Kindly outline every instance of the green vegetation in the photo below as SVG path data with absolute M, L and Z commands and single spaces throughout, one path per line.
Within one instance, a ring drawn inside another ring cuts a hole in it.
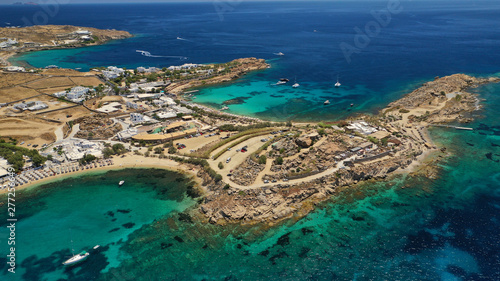
M 168 148 L 168 153 L 171 154 L 175 154 L 177 151 L 178 150 L 174 147 L 172 146 Z
M 224 167 L 223 163 L 221 162 L 218 163 L 218 168 L 221 169 L 225 168 Z
M 103 156 L 104 158 L 108 158 L 113 155 L 120 155 L 125 153 L 128 152 L 125 148 L 123 144 L 119 143 L 117 143 L 110 147 L 110 145 L 109 144 L 105 144 L 106 147 L 102 150 Z
M 280 155 L 280 157 L 276 158 L 275 163 L 277 165 L 282 165 L 283 163 L 283 159 Z
M 410 111 L 406 109 L 401 109 L 400 108 L 399 113 L 404 113 L 402 114 L 406 113 L 409 113 Z
M 79 162 L 81 165 L 85 165 L 95 160 L 96 158 L 97 160 L 97 157 L 91 154 L 85 154 L 83 158 L 79 160 Z
M 1 139 L 0 142 L 0 157 L 7 159 L 8 163 L 12 165 L 15 171 L 18 172 L 22 169 L 25 163 L 23 156 L 30 157 L 33 163 L 33 166 L 38 167 L 44 164 L 47 159 L 39 154 L 35 148 L 31 150 L 26 148 L 20 147 L 10 143 L 5 143 L 5 140 Z
M 154 153 L 157 154 L 159 154 L 163 152 L 163 148 L 161 147 L 155 147 L 154 149 Z
M 182 163 L 186 163 L 201 166 L 209 175 L 215 182 L 220 182 L 218 181 L 222 180 L 222 176 L 212 169 L 207 161 L 207 160 L 199 158 L 187 158 L 175 156 L 168 156 L 169 159 Z
M 462 100 L 462 95 L 458 94 L 455 96 L 455 100 L 459 102 Z
M 258 163 L 261 164 L 266 164 L 267 160 L 267 157 L 265 155 L 261 155 L 259 158 Z
M 378 139 L 374 137 L 368 136 L 367 139 L 371 142 L 375 144 L 379 144 L 379 140 Z

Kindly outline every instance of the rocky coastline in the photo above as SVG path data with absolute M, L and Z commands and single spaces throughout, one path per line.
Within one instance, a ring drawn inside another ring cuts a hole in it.
M 283 147 L 283 151 L 289 151 L 290 155 L 284 154 L 290 159 L 279 165 L 273 164 L 270 170 L 289 177 L 294 168 L 304 166 L 304 163 L 315 163 L 302 182 L 269 184 L 256 184 L 263 172 L 264 165 L 256 163 L 249 157 L 234 173 L 232 177 L 239 187 L 210 182 L 206 186 L 207 193 L 197 210 L 207 222 L 215 224 L 225 224 L 238 223 L 251 224 L 264 222 L 271 225 L 288 218 L 305 215 L 313 209 L 315 205 L 330 198 L 344 188 L 357 188 L 357 184 L 371 180 L 382 180 L 402 173 L 409 174 L 420 173 L 431 179 L 437 177 L 437 164 L 439 159 L 447 156 L 445 147 L 437 148 L 427 134 L 427 128 L 434 124 L 443 124 L 451 122 L 470 122 L 471 118 L 465 118 L 469 113 L 477 110 L 477 96 L 466 91 L 482 84 L 500 82 L 498 78 L 477 78 L 462 74 L 456 74 L 431 81 L 389 105 L 376 116 L 361 116 L 356 118 L 368 120 L 391 133 L 389 140 L 402 143 L 370 161 L 352 162 L 340 168 L 334 169 L 337 164 L 335 151 L 345 150 L 350 137 L 345 133 L 338 132 L 334 129 L 328 129 L 324 132 L 326 136 L 320 145 L 316 146 L 302 137 L 291 138 Z M 311 147 L 298 153 L 290 152 L 300 145 Z M 274 176 L 264 175 L 263 179 L 273 180 Z M 305 128 L 304 133 L 312 133 Z M 397 139 L 391 136 L 399 136 Z

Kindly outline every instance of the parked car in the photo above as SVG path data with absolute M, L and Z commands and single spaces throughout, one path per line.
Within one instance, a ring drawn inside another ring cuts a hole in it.
M 228 157 L 226 161 L 226 163 L 229 163 L 231 161 L 231 157 Z
M 265 185 L 266 184 L 270 182 L 268 180 L 264 180 Z

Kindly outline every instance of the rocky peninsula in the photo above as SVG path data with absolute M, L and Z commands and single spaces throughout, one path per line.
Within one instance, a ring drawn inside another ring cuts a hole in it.
M 309 126 L 294 125 L 282 130 L 286 132 L 274 140 L 272 145 L 261 147 L 258 151 L 247 158 L 224 178 L 224 183 L 210 183 L 205 186 L 207 193 L 199 209 L 208 222 L 217 224 L 266 222 L 273 224 L 283 219 L 305 215 L 319 202 L 326 200 L 344 188 L 357 188 L 357 183 L 382 179 L 400 173 L 415 172 L 417 169 L 431 178 L 437 176 L 432 167 L 426 167 L 431 161 L 424 162 L 431 153 L 442 157 L 445 148 L 438 149 L 427 134 L 428 126 L 444 124 L 451 122 L 471 122 L 469 114 L 479 108 L 478 96 L 466 91 L 481 84 L 499 82 L 497 78 L 484 79 L 461 74 L 456 74 L 425 83 L 417 89 L 391 104 L 374 116 L 365 115 L 339 122 Z M 264 156 L 268 161 L 259 161 Z M 469 129 L 461 126 L 457 129 Z

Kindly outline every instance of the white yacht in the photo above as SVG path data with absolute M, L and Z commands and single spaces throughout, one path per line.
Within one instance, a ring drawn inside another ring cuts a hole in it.
M 291 86 L 294 88 L 298 88 L 300 85 L 301 84 L 295 83 Z
M 74 265 L 83 261 L 91 254 L 87 253 L 89 252 L 83 251 L 82 252 L 76 255 L 72 255 L 74 256 L 64 262 L 63 261 L 63 265 L 68 266 Z
M 119 186 L 122 186 L 124 184 L 124 180 L 122 180 L 119 182 Z
M 284 53 L 280 52 L 276 53 L 273 54 L 280 56 L 284 56 Z
M 324 105 L 329 105 L 330 103 L 329 99 L 328 101 L 327 99 L 324 103 Z

